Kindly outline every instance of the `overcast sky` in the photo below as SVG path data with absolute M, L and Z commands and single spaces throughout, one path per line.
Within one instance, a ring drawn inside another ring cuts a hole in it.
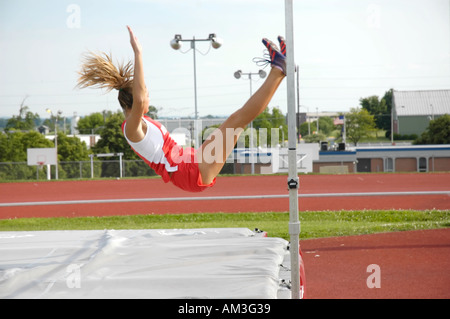
M 263 55 L 262 37 L 273 38 L 285 34 L 284 0 L 5 0 L 0 0 L 0 117 L 9 117 L 18 113 L 20 104 L 26 96 L 25 105 L 45 119 L 49 116 L 44 109 L 60 110 L 68 118 L 76 112 L 81 116 L 105 110 L 118 111 L 117 92 L 107 93 L 97 89 L 75 89 L 82 54 L 88 50 L 111 52 L 118 61 L 133 59 L 126 26 L 132 26 L 144 49 L 144 69 L 146 82 L 150 92 L 150 103 L 158 108 L 160 116 L 194 116 L 193 54 L 186 42 L 180 51 L 173 50 L 168 44 L 175 34 L 180 34 L 186 39 L 206 39 L 211 32 L 224 40 L 222 48 L 212 50 L 206 42 L 197 42 L 197 79 L 199 115 L 229 115 L 249 98 L 249 80 L 242 78 L 238 80 L 233 77 L 234 71 L 256 72 L 260 69 L 251 60 Z M 359 98 L 374 95 L 382 96 L 391 88 L 398 90 L 417 90 L 450 89 L 450 0 L 294 0 L 295 63 L 300 66 L 300 97 L 301 111 L 344 111 L 359 106 Z M 287 112 L 287 97 L 285 80 L 270 105 Z M 263 82 L 254 76 L 253 91 Z

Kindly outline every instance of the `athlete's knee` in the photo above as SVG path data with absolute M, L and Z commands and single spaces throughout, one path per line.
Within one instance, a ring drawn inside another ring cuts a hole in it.
M 212 183 L 213 181 L 217 176 L 215 165 L 210 164 L 202 162 L 204 163 L 198 163 L 201 177 L 202 184 L 204 185 L 208 185 Z

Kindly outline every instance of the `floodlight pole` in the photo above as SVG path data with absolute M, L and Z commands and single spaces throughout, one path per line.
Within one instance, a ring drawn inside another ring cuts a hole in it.
M 299 180 L 297 172 L 297 149 L 295 102 L 295 72 L 294 55 L 293 0 L 285 0 L 285 17 L 287 52 L 286 56 L 287 68 L 287 90 L 288 112 L 288 150 L 289 172 L 288 178 L 289 200 L 289 208 L 290 214 L 289 223 L 290 245 L 291 273 L 291 295 L 292 299 L 300 299 L 300 280 L 299 243 L 300 225 L 298 211 L 298 196 Z
M 58 115 L 59 117 L 62 113 L 62 111 L 58 111 L 56 116 L 55 117 L 55 140 L 56 158 L 55 175 L 55 179 L 58 180 L 58 158 L 58 134 L 57 130 L 58 124 Z M 51 114 L 51 118 L 52 117 L 54 116 L 51 109 L 47 108 L 46 111 L 47 113 Z
M 248 72 L 250 73 L 244 73 L 240 70 L 239 70 L 234 73 L 234 77 L 237 79 L 241 78 L 242 75 L 248 75 L 248 77 L 250 84 L 250 98 L 253 94 L 252 85 L 252 75 L 257 75 L 261 78 L 265 78 L 266 76 L 266 72 L 262 70 L 258 70 L 260 71 L 256 73 Z M 254 140 L 253 131 L 253 119 L 250 124 L 250 146 L 249 144 L 250 151 L 251 171 L 251 175 L 255 174 L 255 163 L 253 150 L 254 146 L 254 143 L 253 138 Z
M 194 36 L 193 39 L 189 40 L 191 44 L 191 48 L 193 51 L 193 55 L 194 75 L 194 89 L 195 109 L 195 113 L 194 118 L 195 116 L 194 133 L 195 147 L 199 147 L 199 140 L 198 133 L 199 135 L 198 126 L 198 113 L 197 84 L 196 63 L 196 47 L 195 45 L 196 41 L 205 41 L 203 40 L 196 40 Z
M 177 34 L 173 40 L 171 41 L 171 45 L 174 50 L 179 50 L 181 46 L 180 42 L 190 42 L 191 47 L 189 48 L 193 50 L 194 79 L 194 99 L 195 111 L 194 118 L 195 116 L 194 125 L 194 136 L 195 146 L 197 149 L 200 145 L 199 136 L 198 136 L 202 129 L 201 127 L 199 128 L 198 106 L 197 103 L 197 82 L 196 59 L 196 42 L 211 42 L 214 49 L 218 49 L 221 45 L 221 41 L 217 38 L 215 34 L 210 34 L 207 39 L 196 39 L 195 36 L 191 39 L 182 39 L 181 35 Z

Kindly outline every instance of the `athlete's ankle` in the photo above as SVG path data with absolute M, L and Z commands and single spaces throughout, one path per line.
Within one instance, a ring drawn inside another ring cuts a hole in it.
M 272 72 L 275 76 L 283 78 L 287 76 L 286 75 L 282 69 L 283 68 L 273 65 L 271 68 L 271 74 Z

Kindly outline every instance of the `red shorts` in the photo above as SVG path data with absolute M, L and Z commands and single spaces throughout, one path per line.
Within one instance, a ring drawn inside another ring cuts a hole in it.
M 172 173 L 170 180 L 174 185 L 186 191 L 193 192 L 201 192 L 215 184 L 216 180 L 215 178 L 210 184 L 206 185 L 202 184 L 202 178 L 196 157 L 196 150 L 192 148 L 190 149 L 185 149 L 181 157 L 177 159 L 178 170 Z

